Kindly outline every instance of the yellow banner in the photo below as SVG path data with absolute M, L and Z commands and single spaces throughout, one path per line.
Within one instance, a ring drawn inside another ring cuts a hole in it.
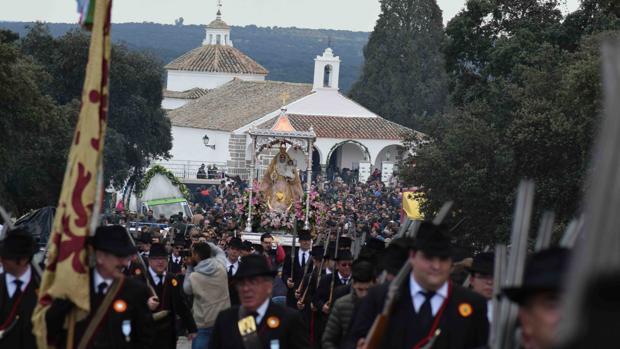
M 111 53 L 110 30 L 111 0 L 96 0 L 88 61 L 82 95 L 82 103 L 78 120 L 68 158 L 67 165 L 48 249 L 48 259 L 39 290 L 39 302 L 33 316 L 33 323 L 39 349 L 50 348 L 52 343 L 48 343 L 45 321 L 45 311 L 55 298 L 68 299 L 75 304 L 82 315 L 90 310 L 89 295 L 89 284 L 90 280 L 86 244 L 93 222 L 96 218 L 101 190 L 103 150 L 108 108 L 108 76 Z M 67 348 L 72 347 L 70 339 Z
M 414 220 L 423 220 L 424 216 L 420 210 L 420 206 L 424 201 L 423 195 L 421 193 L 417 193 L 409 191 L 405 191 L 407 192 L 403 192 L 403 197 L 402 206 L 403 210 L 409 219 Z

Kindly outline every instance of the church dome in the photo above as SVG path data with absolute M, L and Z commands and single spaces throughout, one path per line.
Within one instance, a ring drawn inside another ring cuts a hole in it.
M 217 18 L 207 25 L 207 28 L 212 29 L 230 29 L 226 22 L 224 22 L 218 15 L 218 18 Z
M 203 45 L 184 54 L 166 65 L 164 69 L 173 70 L 226 73 L 239 74 L 248 74 L 267 75 L 268 71 L 261 65 L 232 46 L 218 45 Z

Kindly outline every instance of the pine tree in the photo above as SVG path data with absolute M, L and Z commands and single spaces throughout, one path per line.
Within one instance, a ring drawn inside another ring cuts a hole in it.
M 426 115 L 432 115 L 442 110 L 446 100 L 446 76 L 441 48 L 443 37 L 442 14 L 435 0 L 382 0 L 380 16 L 364 50 L 365 62 L 361 76 L 351 89 L 350 97 L 376 113 L 388 119 L 409 127 L 416 128 Z

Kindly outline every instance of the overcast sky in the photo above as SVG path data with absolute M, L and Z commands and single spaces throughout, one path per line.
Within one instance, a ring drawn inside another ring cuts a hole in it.
M 231 25 L 243 25 L 254 24 L 258 26 L 270 26 L 356 30 L 361 31 L 372 31 L 379 13 L 379 0 L 223 0 L 223 19 Z M 168 24 L 173 24 L 176 18 L 183 17 L 186 24 L 206 24 L 214 18 L 217 0 L 113 0 L 113 22 L 154 22 Z M 0 0 L 0 20 L 9 21 L 38 21 L 71 23 L 77 21 L 76 0 Z M 443 11 L 444 22 L 446 22 L 462 9 L 466 0 L 436 0 Z M 562 6 L 564 11 L 572 11 L 578 7 L 579 0 L 566 0 L 566 5 Z

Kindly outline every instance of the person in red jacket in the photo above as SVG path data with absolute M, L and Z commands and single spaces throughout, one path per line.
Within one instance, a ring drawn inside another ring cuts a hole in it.
M 272 235 L 268 233 L 261 234 L 261 244 L 263 248 L 263 253 L 267 259 L 268 264 L 272 270 L 277 270 L 278 268 L 284 261 L 286 254 L 282 246 L 278 244 Z

